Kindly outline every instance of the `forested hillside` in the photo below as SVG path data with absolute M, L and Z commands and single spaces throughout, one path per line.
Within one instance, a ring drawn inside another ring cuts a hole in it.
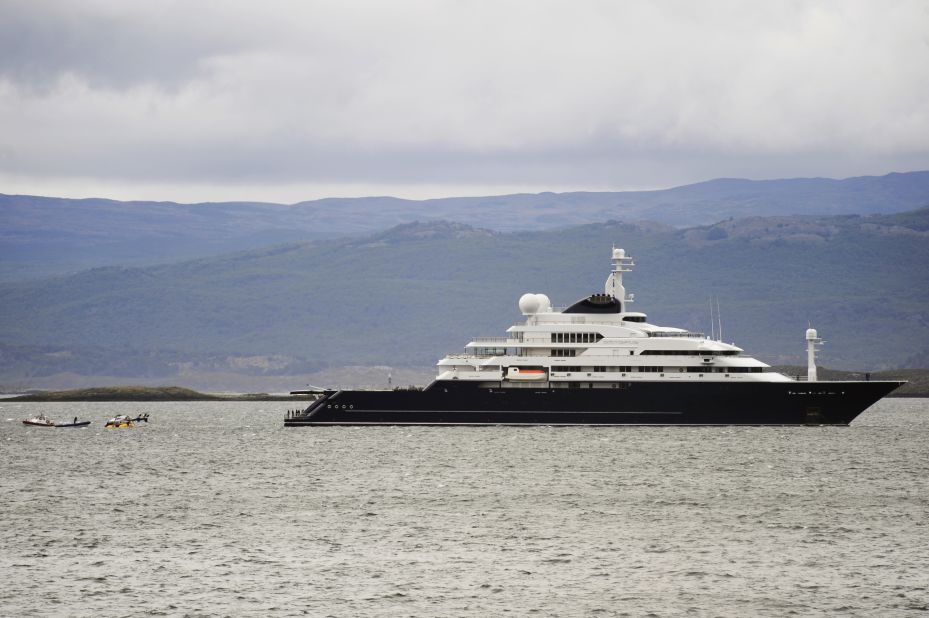
M 61 370 L 62 359 L 78 359 L 92 349 L 97 372 L 115 368 L 131 372 L 140 359 L 160 358 L 156 366 L 209 365 L 233 357 L 243 372 L 303 371 L 326 366 L 355 365 L 426 366 L 478 335 L 498 335 L 520 318 L 515 302 L 523 292 L 545 292 L 560 306 L 601 289 L 609 270 L 610 246 L 622 246 L 636 258 L 637 268 L 626 278 L 628 290 L 636 295 L 635 309 L 646 312 L 651 322 L 709 331 L 708 299 L 719 298 L 725 339 L 772 363 L 802 362 L 804 331 L 810 321 L 827 341 L 821 363 L 834 368 L 873 370 L 906 365 L 910 359 L 924 358 L 929 346 L 929 209 L 889 216 L 793 217 L 732 219 L 711 226 L 677 229 L 657 224 L 600 223 L 552 231 L 499 233 L 446 222 L 407 224 L 364 238 L 291 244 L 168 265 L 143 268 L 98 268 L 67 277 L 0 285 L 0 339 L 6 347 L 5 378 Z

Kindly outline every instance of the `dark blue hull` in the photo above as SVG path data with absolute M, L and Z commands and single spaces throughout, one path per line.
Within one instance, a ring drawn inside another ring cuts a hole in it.
M 846 425 L 876 401 L 899 386 L 902 382 L 881 381 L 845 382 L 739 382 L 641 381 L 612 384 L 583 383 L 577 388 L 551 388 L 545 385 L 496 386 L 490 387 L 463 381 L 436 381 L 422 391 L 408 390 L 383 391 L 367 390 L 327 391 L 304 411 L 285 419 L 285 426 L 370 425 L 791 425 L 814 424 Z

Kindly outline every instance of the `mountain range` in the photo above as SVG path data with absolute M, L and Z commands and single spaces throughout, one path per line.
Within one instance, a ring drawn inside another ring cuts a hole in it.
M 191 259 L 245 249 L 256 249 L 273 244 L 374 234 L 401 223 L 449 221 L 500 232 L 527 232 L 557 229 L 611 220 L 656 222 L 677 227 L 707 225 L 733 217 L 796 215 L 888 214 L 929 206 L 929 170 L 836 180 L 821 178 L 770 180 L 719 179 L 664 190 L 648 191 L 549 193 L 436 199 L 415 201 L 388 197 L 332 198 L 287 205 L 255 202 L 185 204 L 143 201 L 125 202 L 101 199 L 74 199 L 0 194 L 0 280 L 25 280 L 108 265 L 141 266 Z
M 827 340 L 821 363 L 834 368 L 873 370 L 911 365 L 927 357 L 929 338 L 929 208 L 893 214 L 725 218 L 709 225 L 678 227 L 656 222 L 604 222 L 541 230 L 498 231 L 450 220 L 405 223 L 380 232 L 343 238 L 307 240 L 151 266 L 106 266 L 56 277 L 0 283 L 0 381 L 27 385 L 32 379 L 87 370 L 99 375 L 141 375 L 167 383 L 202 386 L 179 378 L 201 371 L 236 371 L 251 375 L 296 375 L 344 365 L 426 367 L 476 336 L 498 336 L 521 317 L 516 301 L 524 292 L 545 292 L 559 306 L 603 289 L 612 245 L 621 246 L 636 258 L 637 268 L 626 277 L 627 289 L 637 295 L 633 309 L 648 313 L 650 322 L 709 331 L 709 299 L 719 299 L 724 337 L 771 364 L 803 363 L 804 331 L 811 322 Z

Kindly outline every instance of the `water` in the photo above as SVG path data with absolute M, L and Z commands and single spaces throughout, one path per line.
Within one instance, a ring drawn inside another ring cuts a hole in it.
M 0 614 L 12 616 L 98 615 L 413 616 L 622 616 L 910 615 L 929 606 L 929 399 L 885 399 L 847 428 L 282 428 L 287 403 L 23 404 L 0 402 L 0 576 Z M 22 426 L 19 420 L 40 411 L 60 420 L 77 415 L 95 421 L 89 429 L 47 429 Z M 136 414 L 148 411 L 153 422 L 130 430 L 104 430 L 101 421 L 118 413 Z

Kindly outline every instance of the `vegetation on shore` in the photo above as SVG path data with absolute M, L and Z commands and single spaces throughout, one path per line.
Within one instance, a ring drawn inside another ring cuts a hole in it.
M 146 401 L 150 402 L 169 401 L 266 401 L 299 399 L 303 397 L 295 396 L 272 395 L 265 393 L 259 393 L 220 395 L 202 393 L 189 389 L 173 386 L 156 387 L 138 386 L 114 386 L 56 391 L 41 391 L 7 399 L 7 401 L 28 402 L 115 401 Z

